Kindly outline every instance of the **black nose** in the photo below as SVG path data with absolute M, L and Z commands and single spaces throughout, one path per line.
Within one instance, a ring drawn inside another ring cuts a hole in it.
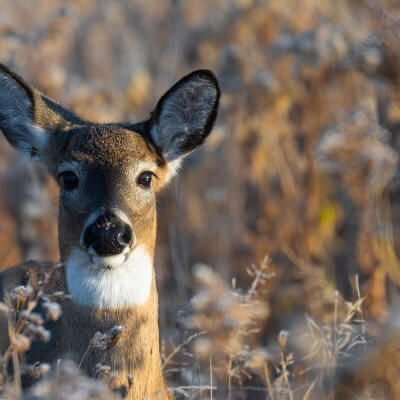
M 132 231 L 131 227 L 122 221 L 110 211 L 107 211 L 98 216 L 95 222 L 87 227 L 84 234 L 84 243 L 87 249 L 91 247 L 98 255 L 105 256 L 118 255 L 123 251 L 125 247 L 130 246 L 132 242 Z

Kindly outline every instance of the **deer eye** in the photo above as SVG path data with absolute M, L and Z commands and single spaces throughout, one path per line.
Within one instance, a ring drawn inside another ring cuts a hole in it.
M 79 184 L 79 179 L 77 175 L 74 172 L 70 171 L 64 171 L 58 175 L 58 179 L 60 184 L 63 188 L 63 189 L 67 191 L 71 191 L 77 188 Z
M 144 171 L 138 176 L 137 180 L 137 184 L 143 187 L 144 188 L 149 188 L 151 185 L 152 180 L 154 173 L 150 171 Z

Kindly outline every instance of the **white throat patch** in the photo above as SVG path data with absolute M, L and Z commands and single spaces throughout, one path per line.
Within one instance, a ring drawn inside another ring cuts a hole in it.
M 88 253 L 79 248 L 75 248 L 71 253 L 66 262 L 66 274 L 68 289 L 71 296 L 76 303 L 97 308 L 117 308 L 143 304 L 149 297 L 151 288 L 153 271 L 152 259 L 143 248 L 139 247 L 131 252 L 124 262 L 109 268 L 97 266 L 93 264 Z

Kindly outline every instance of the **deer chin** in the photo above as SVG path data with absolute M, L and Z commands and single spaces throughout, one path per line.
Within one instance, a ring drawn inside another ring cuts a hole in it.
M 76 247 L 72 250 L 66 262 L 66 275 L 69 294 L 75 303 L 96 308 L 105 308 L 128 307 L 145 303 L 149 297 L 151 289 L 153 270 L 152 257 L 139 245 L 132 250 L 115 256 L 102 257 Z
M 119 254 L 111 256 L 99 256 L 91 247 L 87 252 L 90 259 L 92 268 L 106 268 L 110 269 L 117 268 L 127 262 L 131 253 L 135 250 L 131 250 L 127 247 Z

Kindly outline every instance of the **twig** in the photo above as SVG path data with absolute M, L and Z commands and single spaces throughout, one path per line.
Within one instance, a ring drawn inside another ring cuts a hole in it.
M 212 364 L 212 357 L 210 352 L 209 364 L 210 376 L 210 387 L 213 387 L 213 381 Z M 211 389 L 210 392 L 210 400 L 213 400 L 213 393 Z
M 268 362 L 269 361 L 265 360 L 264 365 L 264 371 L 265 379 L 267 387 L 270 400 L 274 400 L 273 390 L 272 385 L 269 374 L 268 367 Z
M 182 343 L 175 347 L 172 351 L 166 358 L 163 362 L 162 367 L 163 371 L 166 367 L 181 349 L 191 342 L 193 339 L 206 333 L 207 332 L 203 331 L 201 332 L 197 332 L 194 334 L 190 336 Z

